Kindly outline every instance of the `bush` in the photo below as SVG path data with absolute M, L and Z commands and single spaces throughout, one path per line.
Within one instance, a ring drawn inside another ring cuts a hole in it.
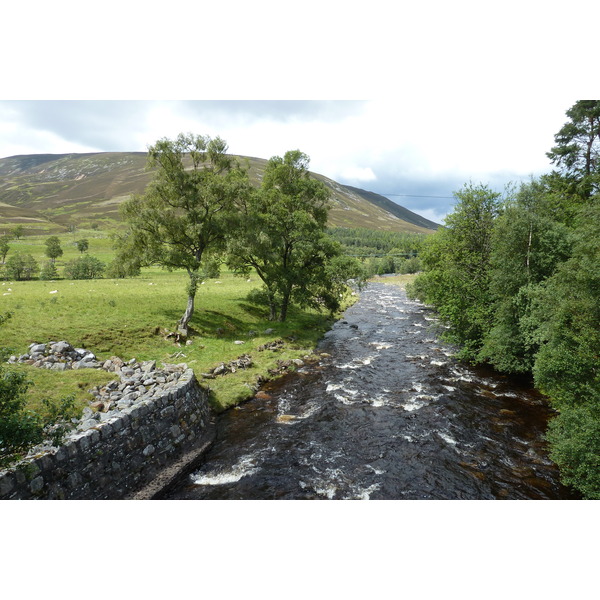
M 55 264 L 50 261 L 45 264 L 40 273 L 39 278 L 42 280 L 53 280 L 59 277 Z
M 0 464 L 6 463 L 13 455 L 26 449 L 42 440 L 42 434 L 43 426 L 40 418 L 29 411 L 25 411 L 25 393 L 30 384 L 26 379 L 24 374 L 6 370 L 0 366 Z
M 95 257 L 88 255 L 72 260 L 65 265 L 64 272 L 66 278 L 79 280 L 86 279 L 91 279 L 102 278 L 105 267 L 105 264 Z
M 106 277 L 112 279 L 123 279 L 125 278 L 139 276 L 141 272 L 141 270 L 139 262 L 133 261 L 127 261 L 115 259 L 107 266 L 105 273 Z
M 8 258 L 5 265 L 5 276 L 7 279 L 22 280 L 27 280 L 32 279 L 39 269 L 38 265 L 34 258 L 29 254 L 24 254 L 20 252 L 17 252 Z

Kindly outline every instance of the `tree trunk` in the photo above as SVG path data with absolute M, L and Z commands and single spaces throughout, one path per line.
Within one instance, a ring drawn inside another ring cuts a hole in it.
M 283 295 L 279 317 L 279 322 L 284 322 L 287 317 L 287 313 L 291 295 L 291 292 L 288 291 Z
M 183 316 L 180 320 L 178 324 L 178 331 L 182 334 L 187 337 L 188 335 L 188 324 L 192 317 L 194 312 L 194 305 L 195 295 L 190 294 L 188 297 L 187 306 Z

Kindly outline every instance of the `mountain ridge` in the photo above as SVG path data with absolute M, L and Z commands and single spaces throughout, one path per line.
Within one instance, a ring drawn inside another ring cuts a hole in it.
M 143 193 L 153 174 L 146 167 L 147 152 L 93 152 L 77 153 L 17 155 L 0 159 L 0 230 L 22 223 L 30 233 L 57 233 L 71 226 L 113 225 L 119 222 L 119 205 L 132 194 Z M 311 176 L 323 182 L 331 191 L 330 225 L 342 227 L 365 227 L 369 229 L 429 234 L 436 230 L 438 225 L 376 193 L 339 183 L 323 175 L 311 171 Z M 251 181 L 258 186 L 268 160 L 256 157 L 236 156 L 240 161 L 248 166 Z

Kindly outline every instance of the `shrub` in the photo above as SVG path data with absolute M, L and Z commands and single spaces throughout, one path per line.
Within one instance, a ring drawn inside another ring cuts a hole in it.
M 105 264 L 95 257 L 88 255 L 72 260 L 65 265 L 64 272 L 66 278 L 79 280 L 84 279 L 92 279 L 101 278 L 105 268 Z
M 50 261 L 45 264 L 40 273 L 39 278 L 42 280 L 53 280 L 58 278 L 58 272 L 54 263 Z
M 29 254 L 24 254 L 20 252 L 17 252 L 7 259 L 5 266 L 5 276 L 7 279 L 22 280 L 27 280 L 32 279 L 39 269 L 38 265 L 34 258 Z
M 25 411 L 25 393 L 30 384 L 26 379 L 24 374 L 6 370 L 0 366 L 0 465 L 8 461 L 13 455 L 41 441 L 43 425 L 40 418 L 29 411 Z

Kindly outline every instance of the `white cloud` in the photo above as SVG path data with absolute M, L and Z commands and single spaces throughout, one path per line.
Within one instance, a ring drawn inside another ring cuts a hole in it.
M 360 182 L 368 182 L 375 181 L 377 178 L 373 171 L 370 167 L 361 167 L 351 166 L 343 169 L 340 173 L 340 178 L 347 180 L 355 181 Z

